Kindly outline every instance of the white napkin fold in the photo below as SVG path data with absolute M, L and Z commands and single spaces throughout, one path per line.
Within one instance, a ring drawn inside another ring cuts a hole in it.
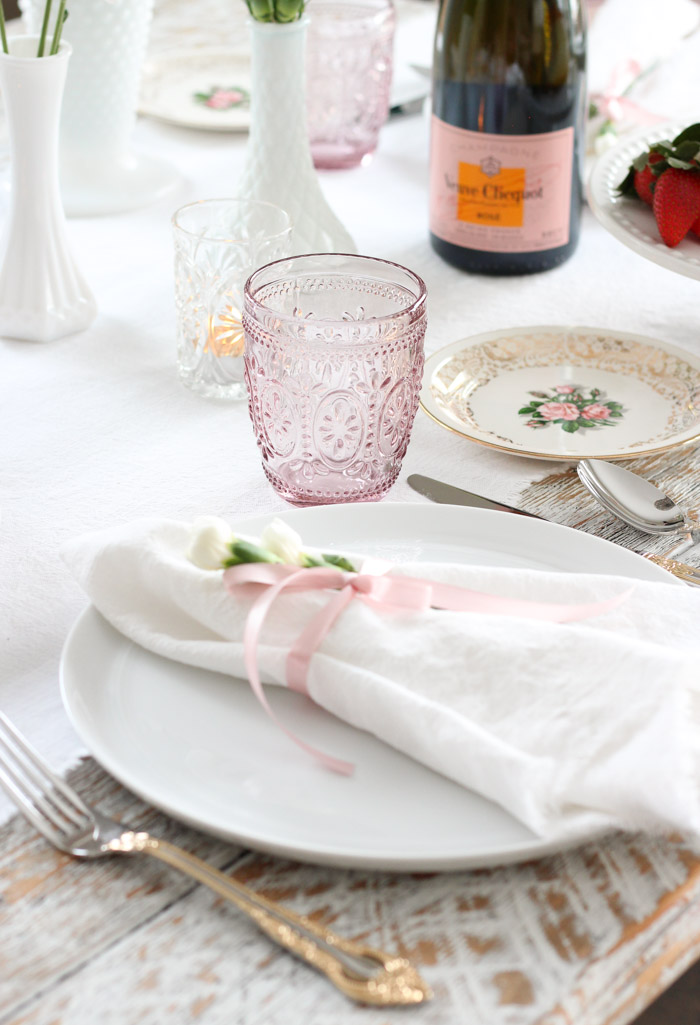
M 378 613 L 358 600 L 345 610 L 312 659 L 308 682 L 311 695 L 319 705 L 461 784 L 498 803 L 544 838 L 568 842 L 600 828 L 700 831 L 699 746 L 700 589 L 636 581 L 630 598 L 613 612 L 574 624 L 556 624 L 521 618 L 430 610 L 426 613 Z M 125 636 L 164 657 L 236 676 L 244 676 L 242 633 L 250 602 L 227 594 L 220 571 L 202 571 L 186 559 L 191 527 L 179 521 L 146 520 L 84 536 L 63 547 L 64 559 L 98 610 Z M 424 563 L 398 566 L 394 572 L 519 598 L 572 603 L 599 602 L 628 590 L 631 581 L 622 578 Z M 281 596 L 270 614 L 258 648 L 261 677 L 265 683 L 283 684 L 286 652 L 312 614 L 327 601 L 327 593 Z M 280 730 L 279 745 L 291 743 Z

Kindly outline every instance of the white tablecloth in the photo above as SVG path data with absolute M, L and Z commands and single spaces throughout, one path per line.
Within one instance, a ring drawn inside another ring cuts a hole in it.
M 264 478 L 246 407 L 204 400 L 182 387 L 175 372 L 172 248 L 169 217 L 181 203 L 198 198 L 234 195 L 242 163 L 246 137 L 201 133 L 140 119 L 134 144 L 177 165 L 185 180 L 179 192 L 145 209 L 125 215 L 70 221 L 74 252 L 98 299 L 99 317 L 87 332 L 44 345 L 0 339 L 0 627 L 0 705 L 58 768 L 65 768 L 83 750 L 61 706 L 57 673 L 62 643 L 86 600 L 57 555 L 61 542 L 83 531 L 145 515 L 185 518 L 213 512 L 235 522 L 237 516 L 286 508 Z M 427 228 L 427 119 L 419 116 L 393 118 L 382 131 L 378 153 L 368 168 L 321 174 L 326 196 L 353 235 L 361 252 L 401 262 L 425 277 L 429 294 L 428 354 L 458 338 L 488 330 L 528 324 L 569 323 L 640 332 L 700 353 L 700 284 L 641 259 L 606 233 L 585 210 L 580 248 L 567 264 L 546 274 L 508 279 L 468 276 L 442 262 L 429 247 Z M 421 501 L 404 482 L 410 472 L 423 472 L 512 503 L 526 483 L 551 470 L 552 465 L 498 454 L 450 434 L 419 413 L 400 479 L 388 496 L 389 501 Z M 680 84 L 678 106 L 688 105 Z

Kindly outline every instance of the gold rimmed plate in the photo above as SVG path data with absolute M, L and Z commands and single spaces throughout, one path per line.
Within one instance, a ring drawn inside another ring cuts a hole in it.
M 626 459 L 700 442 L 700 359 L 686 351 L 637 334 L 588 327 L 538 326 L 495 331 L 456 341 L 427 359 L 421 398 L 422 409 L 440 425 L 475 442 L 516 455 L 553 460 L 574 461 L 585 458 Z

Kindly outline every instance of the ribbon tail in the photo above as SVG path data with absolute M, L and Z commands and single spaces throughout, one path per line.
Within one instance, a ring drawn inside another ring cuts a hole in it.
M 292 646 L 287 657 L 286 668 L 287 681 L 290 688 L 309 696 L 307 678 L 311 658 L 319 645 L 338 617 L 354 598 L 354 592 L 351 586 L 347 585 L 336 594 L 307 625 Z
M 288 584 L 292 584 L 300 575 L 309 572 L 301 569 L 300 574 L 293 574 L 267 590 L 257 599 L 250 611 L 246 621 L 244 632 L 244 659 L 249 682 L 254 694 L 268 715 L 285 734 L 298 746 L 308 753 L 312 755 L 326 767 L 343 775 L 351 775 L 354 771 L 354 765 L 321 751 L 303 740 L 287 728 L 279 719 L 268 702 L 258 671 L 257 652 L 260 634 L 271 605 L 279 594 Z
M 605 601 L 580 604 L 562 604 L 503 597 L 496 595 L 468 590 L 450 585 L 435 583 L 432 588 L 431 603 L 434 607 L 450 611 L 460 611 L 511 616 L 555 622 L 567 622 L 586 619 L 611 611 L 628 599 L 633 587 Z

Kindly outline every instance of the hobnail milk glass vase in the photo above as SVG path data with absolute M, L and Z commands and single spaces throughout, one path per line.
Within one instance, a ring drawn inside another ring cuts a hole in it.
M 294 254 L 321 252 L 356 253 L 356 247 L 351 237 L 329 206 L 323 194 L 312 160 L 308 138 L 305 91 L 305 47 L 308 17 L 288 24 L 262 23 L 251 19 L 251 124 L 244 172 L 236 192 L 239 197 L 272 202 L 287 211 L 293 224 L 292 250 Z
M 69 0 L 69 15 L 63 34 L 74 50 L 66 86 L 60 126 L 60 181 L 65 211 L 70 216 L 109 214 L 144 206 L 172 190 L 182 180 L 179 172 L 162 160 L 131 151 L 131 138 L 135 123 L 141 75 L 152 17 L 154 0 Z M 30 32 L 39 32 L 45 0 L 21 0 L 20 5 Z
M 71 256 L 58 183 L 58 142 L 61 101 L 71 47 L 63 42 L 57 55 L 37 58 L 38 36 L 17 36 L 9 40 L 10 54 L 0 53 L 0 84 L 7 114 L 12 170 L 9 219 L 5 230 L 5 246 L 0 278 L 0 336 L 38 341 L 48 341 L 86 328 L 96 316 L 97 308 L 91 293 Z

